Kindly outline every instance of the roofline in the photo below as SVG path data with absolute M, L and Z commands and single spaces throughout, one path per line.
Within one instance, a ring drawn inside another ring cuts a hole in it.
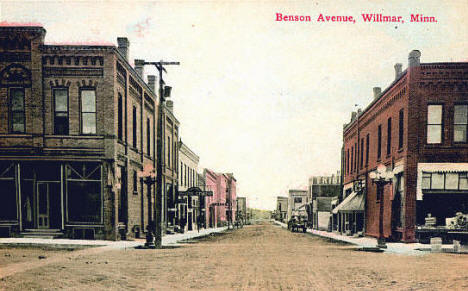
M 369 105 L 361 112 L 361 114 L 358 113 L 358 116 L 362 116 L 364 114 L 390 90 L 391 90 L 394 85 L 402 78 L 406 75 L 407 75 L 408 68 L 403 71 L 401 75 L 397 78 L 382 92 L 378 98 L 373 99 Z M 419 67 L 427 65 L 458 65 L 463 64 L 468 65 L 468 62 L 464 61 L 460 61 L 462 62 L 438 62 L 424 63 L 420 63 Z M 345 133 L 356 121 L 357 123 L 357 117 L 354 121 L 350 122 L 343 127 L 343 133 Z
M 358 117 L 363 115 L 376 103 L 383 98 L 384 95 L 393 88 L 394 85 L 400 81 L 403 77 L 407 75 L 407 70 L 409 69 L 405 69 L 398 78 L 397 78 L 387 87 L 386 87 L 384 91 L 379 94 L 381 95 L 377 98 L 374 98 L 371 102 L 361 113 L 357 115 Z M 343 133 L 345 133 L 353 124 L 357 122 L 357 118 L 352 121 L 344 126 L 343 129 Z
M 195 161 L 199 162 L 200 157 L 191 150 L 186 144 L 182 142 L 182 140 L 179 141 L 179 146 L 180 146 L 179 150 L 183 149 L 187 151 L 188 151 L 189 154 L 193 155 L 193 157 L 197 160 Z

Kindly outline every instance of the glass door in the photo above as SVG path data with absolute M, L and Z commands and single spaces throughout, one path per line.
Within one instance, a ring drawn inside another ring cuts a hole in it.
M 38 182 L 37 185 L 37 221 L 38 228 L 40 228 L 45 229 L 50 228 L 50 204 L 49 189 L 49 185 L 48 183 L 44 183 Z

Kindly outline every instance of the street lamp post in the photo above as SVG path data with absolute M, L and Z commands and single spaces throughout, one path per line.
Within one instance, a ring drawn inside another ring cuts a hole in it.
M 372 181 L 372 182 L 376 184 L 377 188 L 377 197 L 380 202 L 379 215 L 379 235 L 377 241 L 377 248 L 387 248 L 383 231 L 383 220 L 384 200 L 384 196 L 383 194 L 384 190 L 384 186 L 389 183 L 391 183 L 394 175 L 392 171 L 388 171 L 386 165 L 380 164 L 375 171 L 369 172 L 369 177 Z

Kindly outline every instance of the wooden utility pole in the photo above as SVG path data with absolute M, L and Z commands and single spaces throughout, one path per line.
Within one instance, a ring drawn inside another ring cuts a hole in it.
M 156 62 L 145 62 L 144 65 L 154 65 L 159 73 L 159 92 L 158 113 L 157 146 L 157 161 L 156 182 L 155 217 L 154 221 L 155 225 L 154 227 L 155 233 L 155 248 L 162 248 L 162 239 L 163 221 L 162 217 L 163 213 L 162 201 L 164 197 L 163 173 L 163 162 L 164 158 L 163 153 L 164 129 L 162 129 L 164 113 L 163 113 L 165 104 L 163 72 L 167 72 L 164 67 L 167 65 L 180 65 L 180 62 L 166 62 L 162 61 Z

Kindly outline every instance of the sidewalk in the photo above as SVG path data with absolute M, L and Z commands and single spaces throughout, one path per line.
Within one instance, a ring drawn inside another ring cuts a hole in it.
M 343 242 L 366 248 L 372 247 L 376 247 L 377 243 L 377 239 L 370 237 L 354 237 L 350 236 L 342 235 L 338 233 L 309 229 L 307 229 L 307 233 L 336 241 Z M 408 255 L 422 255 L 430 253 L 430 251 L 422 251 L 417 249 L 425 249 L 430 250 L 431 246 L 429 244 L 413 243 L 409 243 L 387 242 L 387 249 L 383 249 L 385 253 L 390 253 Z M 273 222 L 278 225 L 284 228 L 287 228 L 287 224 L 276 221 Z M 443 245 L 442 248 L 445 249 L 450 250 L 454 247 L 451 245 Z
M 112 249 L 126 249 L 144 245 L 145 241 L 144 239 L 139 239 L 132 241 L 117 241 L 95 240 L 86 240 L 64 239 L 52 239 L 30 238 L 0 238 L 0 244 L 11 244 L 28 246 L 29 245 L 44 245 L 62 247 L 77 247 L 81 246 L 86 247 L 103 247 L 105 246 Z M 181 234 L 163 235 L 162 242 L 163 246 L 176 245 L 178 242 L 189 239 L 206 236 L 212 233 L 218 233 L 226 231 L 228 227 L 221 227 L 217 228 L 202 229 L 200 232 L 196 231 L 191 231 Z

